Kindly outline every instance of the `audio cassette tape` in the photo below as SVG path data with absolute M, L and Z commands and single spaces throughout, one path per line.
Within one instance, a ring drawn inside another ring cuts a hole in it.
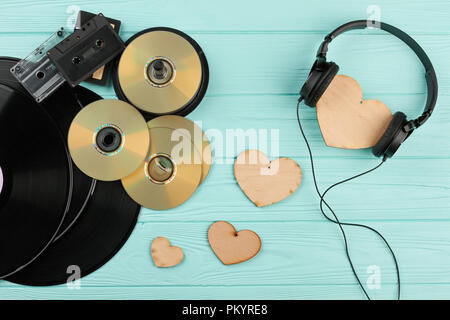
M 64 77 L 71 86 L 75 86 L 92 75 L 98 69 L 112 60 L 123 51 L 125 47 L 123 42 L 119 36 L 114 30 L 106 18 L 101 13 L 90 19 L 85 23 L 79 29 L 75 29 L 73 33 L 48 51 L 47 55 Z
M 87 82 L 94 83 L 100 85 L 107 85 L 107 80 L 111 70 L 113 61 L 112 61 L 102 66 L 86 79 L 84 80 Z M 96 14 L 86 11 L 80 10 L 76 22 L 75 29 L 82 29 L 82 27 L 89 19 L 94 18 Z M 109 17 L 105 17 L 106 19 L 117 34 L 119 34 L 121 24 L 121 20 L 114 19 Z
M 62 28 L 61 28 L 25 58 L 12 67 L 11 72 L 13 75 L 34 98 L 39 103 L 41 102 L 65 82 L 63 75 L 57 70 L 55 66 L 50 60 L 47 55 L 48 51 L 61 41 L 67 37 L 68 33 Z

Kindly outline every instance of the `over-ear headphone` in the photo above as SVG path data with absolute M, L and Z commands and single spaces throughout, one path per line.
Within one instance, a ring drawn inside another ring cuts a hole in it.
M 392 157 L 401 145 L 415 129 L 425 123 L 432 113 L 436 103 L 438 92 L 438 85 L 436 75 L 431 62 L 425 52 L 416 41 L 407 34 L 394 26 L 381 22 L 369 20 L 357 20 L 345 24 L 337 28 L 325 37 L 317 52 L 316 60 L 313 65 L 308 77 L 301 89 L 300 94 L 307 106 L 315 107 L 317 103 L 339 70 L 339 66 L 335 63 L 326 61 L 326 56 L 330 42 L 340 34 L 353 29 L 362 29 L 372 26 L 379 26 L 379 28 L 397 37 L 409 46 L 415 53 L 422 63 L 425 69 L 425 75 L 427 86 L 427 98 L 424 111 L 417 119 L 409 120 L 403 112 L 398 112 L 394 113 L 393 117 L 386 130 L 372 149 L 373 154 L 378 157 Z

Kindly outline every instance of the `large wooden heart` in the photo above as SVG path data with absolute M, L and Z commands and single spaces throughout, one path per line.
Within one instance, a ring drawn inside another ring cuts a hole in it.
M 259 251 L 261 247 L 261 241 L 258 235 L 254 232 L 250 230 L 242 230 L 237 232 L 232 224 L 224 221 L 218 221 L 211 225 L 208 231 L 208 239 L 211 247 L 217 257 L 226 265 L 230 265 L 240 263 L 248 260 L 254 257 Z
M 392 114 L 388 107 L 382 102 L 378 100 L 363 100 L 363 93 L 357 81 L 350 77 L 345 75 L 337 75 L 331 82 L 329 86 L 317 103 L 316 107 L 318 120 L 321 132 L 325 142 L 328 146 L 349 149 L 357 149 L 373 147 L 383 134 L 392 118 Z
M 170 241 L 164 237 L 158 237 L 153 240 L 151 247 L 151 253 L 154 264 L 158 267 L 172 267 L 180 263 L 184 256 L 182 249 L 178 247 L 170 245 Z
M 302 177 L 302 173 L 298 164 L 290 158 L 280 158 L 271 162 L 264 153 L 257 150 L 246 150 L 239 155 L 236 159 L 234 169 L 236 179 L 238 184 L 246 195 L 256 206 L 261 207 L 273 204 L 286 198 L 294 192 L 300 184 Z

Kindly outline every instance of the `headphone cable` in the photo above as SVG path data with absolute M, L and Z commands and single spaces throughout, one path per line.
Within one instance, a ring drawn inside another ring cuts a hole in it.
M 401 287 L 400 282 L 400 275 L 398 263 L 395 255 L 390 245 L 384 236 L 377 230 L 369 226 L 362 224 L 340 222 L 337 216 L 329 204 L 325 200 L 325 196 L 330 190 L 339 185 L 365 175 L 377 169 L 386 161 L 387 157 L 383 157 L 382 161 L 378 165 L 371 169 L 336 183 L 327 188 L 325 192 L 321 194 L 317 183 L 312 152 L 308 141 L 302 127 L 299 114 L 300 103 L 301 103 L 304 97 L 299 97 L 297 105 L 297 119 L 300 130 L 308 150 L 309 154 L 313 178 L 316 191 L 320 199 L 320 209 L 323 216 L 329 221 L 339 225 L 344 241 L 347 259 L 354 275 L 358 283 L 368 300 L 371 300 L 368 294 L 358 276 L 350 256 L 346 234 L 343 226 L 353 226 L 367 229 L 379 236 L 386 245 L 393 259 L 395 265 L 397 278 L 397 300 L 400 300 Z M 333 215 L 335 219 L 335 221 L 324 212 L 323 205 L 324 203 Z

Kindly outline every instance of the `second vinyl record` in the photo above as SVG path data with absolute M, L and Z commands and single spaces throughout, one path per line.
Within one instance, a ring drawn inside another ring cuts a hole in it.
M 69 231 L 61 239 L 54 243 L 33 263 L 19 272 L 5 279 L 11 282 L 25 285 L 42 286 L 65 284 L 71 275 L 73 280 L 78 280 L 77 275 L 84 277 L 102 266 L 118 252 L 130 235 L 136 224 L 140 209 L 140 206 L 130 199 L 123 189 L 120 181 L 108 182 L 98 181 L 94 192 L 83 214 Z

